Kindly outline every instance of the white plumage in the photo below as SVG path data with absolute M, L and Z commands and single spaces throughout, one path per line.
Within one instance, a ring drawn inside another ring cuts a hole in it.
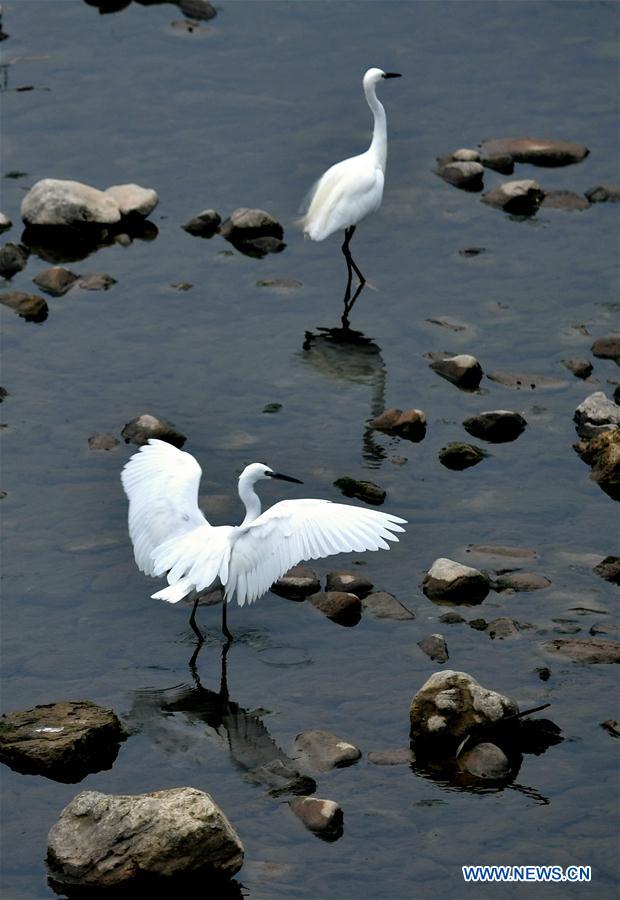
M 129 501 L 129 530 L 137 565 L 146 575 L 167 576 L 168 586 L 151 596 L 175 603 L 194 591 L 200 592 L 221 583 L 226 604 L 236 595 L 238 604 L 251 603 L 263 595 L 278 578 L 301 560 L 321 558 L 340 552 L 389 549 L 388 541 L 399 541 L 395 533 L 404 531 L 402 518 L 374 510 L 317 499 L 284 500 L 261 513 L 260 501 L 254 489 L 255 482 L 268 477 L 289 481 L 298 480 L 280 474 L 258 462 L 245 468 L 239 479 L 239 495 L 246 508 L 246 516 L 240 526 L 211 526 L 198 507 L 198 492 L 201 470 L 193 456 L 159 440 L 150 439 L 126 464 L 120 477 Z

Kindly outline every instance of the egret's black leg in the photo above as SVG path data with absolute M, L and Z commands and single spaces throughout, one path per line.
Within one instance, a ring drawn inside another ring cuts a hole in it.
M 345 257 L 347 268 L 348 276 L 344 299 L 345 309 L 345 317 L 346 315 L 346 308 L 350 299 L 352 278 L 352 259 L 349 248 L 349 244 L 356 226 L 352 226 L 349 228 L 345 229 L 345 238 L 342 247 L 342 251 Z
M 343 328 L 348 328 L 349 324 L 348 315 L 352 309 L 359 295 L 364 287 L 364 283 L 360 282 L 353 296 L 345 306 L 345 313 L 342 318 Z
M 194 632 L 198 638 L 199 642 L 199 647 L 205 640 L 204 636 L 198 627 L 196 623 L 195 616 L 199 600 L 199 596 L 197 593 L 192 611 L 189 622 Z
M 222 601 L 222 631 L 227 639 L 228 643 L 233 642 L 233 635 L 229 630 L 227 626 L 227 601 L 225 596 Z

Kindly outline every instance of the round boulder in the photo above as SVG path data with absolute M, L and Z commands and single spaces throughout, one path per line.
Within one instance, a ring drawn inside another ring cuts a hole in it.
M 117 202 L 113 197 L 97 189 L 75 181 L 52 179 L 44 179 L 37 182 L 23 199 L 21 207 L 22 219 L 26 225 L 38 225 L 42 226 L 53 225 L 76 226 L 92 223 L 108 225 L 118 223 L 122 216 Z
M 482 196 L 481 200 L 486 204 L 515 215 L 529 216 L 534 215 L 540 206 L 544 197 L 544 192 L 535 180 L 525 179 L 506 182 L 494 188 Z
M 438 558 L 433 564 L 425 576 L 422 586 L 423 591 L 429 599 L 439 602 L 462 603 L 476 604 L 482 602 L 489 592 L 489 581 L 481 572 L 476 569 L 446 558 Z
M 484 411 L 463 421 L 463 427 L 473 436 L 494 443 L 500 443 L 513 441 L 522 433 L 527 424 L 523 416 L 517 412 L 505 410 Z

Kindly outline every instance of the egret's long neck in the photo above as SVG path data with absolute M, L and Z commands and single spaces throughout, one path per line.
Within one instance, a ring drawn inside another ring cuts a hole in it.
M 245 506 L 246 514 L 241 526 L 242 527 L 251 523 L 261 514 L 261 503 L 259 498 L 254 489 L 254 479 L 243 472 L 239 479 L 238 488 L 239 496 Z
M 366 99 L 374 116 L 374 126 L 372 140 L 369 148 L 369 152 L 374 155 L 383 172 L 385 171 L 387 155 L 387 127 L 385 110 L 383 106 L 376 96 L 374 83 L 364 87 Z

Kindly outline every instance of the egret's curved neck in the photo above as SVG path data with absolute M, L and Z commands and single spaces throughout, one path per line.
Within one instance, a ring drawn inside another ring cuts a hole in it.
M 368 152 L 374 155 L 379 166 L 385 171 L 387 155 L 387 127 L 385 110 L 383 106 L 376 96 L 375 88 L 375 84 L 372 83 L 368 85 L 364 85 L 365 96 L 374 118 L 374 126 L 372 140 Z
M 254 489 L 255 479 L 243 472 L 239 479 L 238 488 L 239 496 L 244 504 L 246 510 L 246 514 L 241 526 L 242 527 L 251 523 L 261 514 L 261 503 L 259 498 Z

